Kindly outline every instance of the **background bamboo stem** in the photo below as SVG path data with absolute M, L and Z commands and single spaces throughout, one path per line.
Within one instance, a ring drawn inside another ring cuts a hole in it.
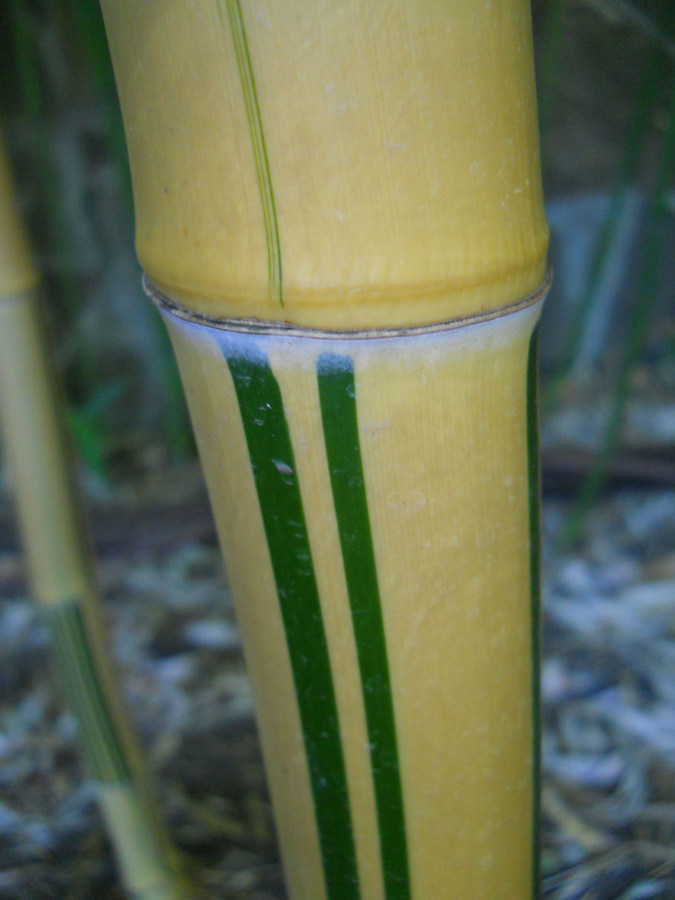
M 99 804 L 112 839 L 124 881 L 130 895 L 141 900 L 181 900 L 188 895 L 181 881 L 139 750 L 121 705 L 107 653 L 100 603 L 81 502 L 75 479 L 57 376 L 51 358 L 38 297 L 37 277 L 14 202 L 9 171 L 0 147 L 0 412 L 7 463 L 11 472 L 32 589 L 51 632 L 54 653 L 67 698 L 77 718 L 89 773 L 96 783 Z

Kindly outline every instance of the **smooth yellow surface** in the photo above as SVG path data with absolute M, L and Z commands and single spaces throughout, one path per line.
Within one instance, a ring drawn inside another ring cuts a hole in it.
M 59 397 L 51 367 L 37 298 L 32 291 L 23 295 L 0 299 L 0 413 L 8 463 L 16 497 L 33 590 L 39 602 L 50 604 L 89 595 L 91 588 L 91 568 L 78 499 L 73 482 L 68 443 L 63 430 Z
M 388 367 L 356 368 L 361 439 L 394 693 L 414 897 L 472 900 L 526 900 L 531 893 L 532 813 L 532 697 L 527 469 L 524 421 L 528 330 L 516 331 L 499 347 L 499 322 L 485 346 L 461 348 L 459 340 L 446 361 L 430 355 L 415 362 L 391 359 Z
M 384 897 L 363 708 L 335 516 L 332 505 L 316 389 L 316 358 L 328 350 L 354 356 L 360 438 L 390 664 L 409 849 L 413 900 L 530 900 L 532 869 L 533 743 L 527 450 L 524 424 L 529 336 L 539 310 L 531 309 L 487 324 L 417 339 L 351 342 L 266 338 L 259 345 L 268 355 L 281 389 L 294 451 L 327 634 L 342 733 L 363 900 L 379 900 Z M 323 900 L 325 896 L 298 713 L 274 580 L 236 397 L 217 332 L 169 318 L 232 583 L 255 692 L 265 755 L 292 900 Z
M 6 297 L 30 290 L 36 286 L 38 281 L 37 271 L 34 265 L 23 226 L 16 205 L 8 159 L 2 138 L 0 138 L 0 302 Z
M 86 596 L 91 592 L 90 564 L 79 504 L 71 470 L 68 441 L 64 432 L 63 409 L 53 369 L 37 291 L 37 274 L 17 207 L 5 148 L 0 137 L 0 409 L 8 466 L 11 472 L 33 589 L 39 601 L 49 604 Z
M 225 0 L 147 2 L 143 0 L 103 0 L 130 153 L 137 218 L 137 247 L 142 266 L 164 292 L 187 307 L 215 316 L 256 317 L 330 329 L 414 325 L 444 320 L 502 306 L 532 293 L 544 279 L 547 236 L 541 193 L 528 0 L 400 0 L 264 0 L 241 3 L 276 209 L 281 258 L 283 307 L 269 284 L 263 210 L 246 110 Z

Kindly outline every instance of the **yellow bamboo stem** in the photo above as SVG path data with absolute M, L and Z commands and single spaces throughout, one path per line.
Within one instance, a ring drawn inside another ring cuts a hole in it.
M 254 317 L 322 328 L 417 326 L 499 307 L 534 292 L 544 280 L 547 236 L 541 194 L 528 0 L 502 0 L 489 5 L 461 0 L 335 2 L 307 0 L 250 4 L 231 0 L 154 5 L 130 0 L 103 3 L 127 134 L 137 212 L 137 250 L 145 271 L 168 295 L 192 310 L 220 317 Z
M 32 589 L 51 630 L 53 647 L 67 694 L 77 716 L 89 773 L 97 783 L 97 794 L 128 892 L 139 900 L 180 900 L 188 895 L 182 888 L 137 746 L 120 703 L 109 663 L 91 553 L 70 457 L 70 449 L 55 371 L 51 362 L 38 295 L 38 277 L 16 207 L 4 148 L 0 143 L 0 411 L 7 464 L 10 469 Z
M 545 288 L 547 234 L 541 195 L 528 1 L 386 0 L 200 0 L 191 4 L 103 0 L 130 153 L 137 220 L 137 247 L 149 290 L 164 312 L 180 365 L 232 584 L 258 706 L 261 734 L 291 897 L 295 900 L 526 900 L 537 893 L 538 689 L 538 532 L 534 329 Z

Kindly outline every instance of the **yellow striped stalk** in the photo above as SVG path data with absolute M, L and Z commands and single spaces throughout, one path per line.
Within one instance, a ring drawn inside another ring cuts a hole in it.
M 540 181 L 528 0 L 477 3 L 472 0 L 261 0 L 103 1 L 130 152 L 137 221 L 137 247 L 149 291 L 164 313 L 181 369 L 235 598 L 257 704 L 261 736 L 290 894 L 296 900 L 524 900 L 538 895 L 538 514 L 534 331 L 546 285 L 546 231 Z
M 104 632 L 90 549 L 72 468 L 64 415 L 47 344 L 38 293 L 38 276 L 15 204 L 9 169 L 3 147 L 0 143 L 0 412 L 7 463 L 11 471 L 33 594 L 42 607 L 50 631 L 59 672 L 78 723 L 89 773 L 97 784 L 97 795 L 130 896 L 143 900 L 179 900 L 187 896 L 178 880 L 173 852 L 169 847 L 139 753 L 118 699 L 106 653 Z

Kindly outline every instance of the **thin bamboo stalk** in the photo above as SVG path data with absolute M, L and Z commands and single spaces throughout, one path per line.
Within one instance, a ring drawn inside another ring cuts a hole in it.
M 524 900 L 538 893 L 538 487 L 536 441 L 536 321 L 546 285 L 546 230 L 541 199 L 528 2 L 481 4 L 460 0 L 318 2 L 278 0 L 148 4 L 135 0 L 103 1 L 129 147 L 137 218 L 137 246 L 149 291 L 165 315 L 182 373 L 242 629 L 289 888 L 293 900 L 437 900 Z
M 179 900 L 187 895 L 177 875 L 175 853 L 169 846 L 138 748 L 120 704 L 107 655 L 100 604 L 82 510 L 71 464 L 70 450 L 55 372 L 51 363 L 38 295 L 38 277 L 14 202 L 10 175 L 3 148 L 0 144 L 0 412 L 7 463 L 11 471 L 32 589 L 50 628 L 54 653 L 69 703 L 77 717 L 87 768 L 97 787 L 97 795 L 129 894 L 142 900 Z

